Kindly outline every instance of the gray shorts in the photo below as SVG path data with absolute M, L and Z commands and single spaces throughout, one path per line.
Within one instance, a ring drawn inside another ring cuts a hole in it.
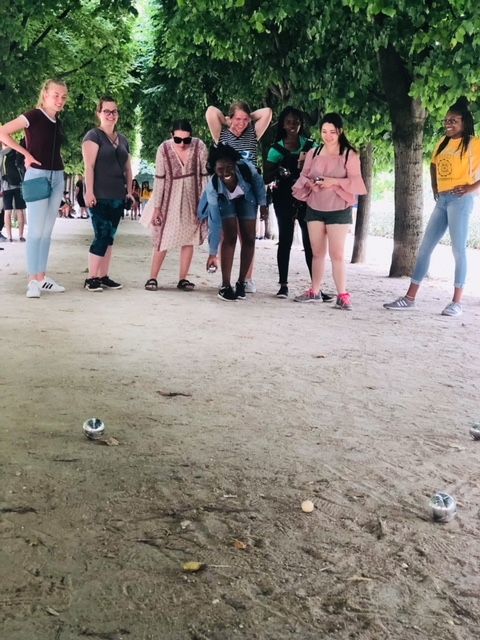
M 351 206 L 343 210 L 329 211 L 317 211 L 308 206 L 307 206 L 305 218 L 306 222 L 322 222 L 326 224 L 353 224 L 352 209 Z

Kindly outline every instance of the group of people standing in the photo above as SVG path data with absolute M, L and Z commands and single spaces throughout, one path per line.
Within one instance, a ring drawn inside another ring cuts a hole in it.
M 193 136 L 192 125 L 182 118 L 172 123 L 171 136 L 157 148 L 153 193 L 144 210 L 140 221 L 152 231 L 153 251 L 150 276 L 144 287 L 149 291 L 158 290 L 158 276 L 168 250 L 180 247 L 179 289 L 190 292 L 196 285 L 187 278 L 195 247 L 208 238 L 209 252 L 206 267 L 211 272 L 221 267 L 222 283 L 217 296 L 226 301 L 238 301 L 256 289 L 253 279 L 257 210 L 263 220 L 268 214 L 266 188 L 268 184 L 278 222 L 279 236 L 277 259 L 280 286 L 276 297 L 287 298 L 289 264 L 295 221 L 299 222 L 311 284 L 307 291 L 293 299 L 297 302 L 333 302 L 338 309 L 351 310 L 351 298 L 346 285 L 345 242 L 352 219 L 352 208 L 358 196 L 366 193 L 358 154 L 345 135 L 341 116 L 337 113 L 326 113 L 320 121 L 320 146 L 307 136 L 302 112 L 289 106 L 279 114 L 273 143 L 269 149 L 262 178 L 257 165 L 257 144 L 271 123 L 272 112 L 268 107 L 252 112 L 245 102 L 234 103 L 226 117 L 217 107 L 209 107 L 205 116 L 215 144 L 209 150 L 203 141 Z M 411 284 L 405 296 L 384 307 L 399 310 L 413 307 L 416 293 L 428 269 L 430 255 L 448 227 L 451 234 L 456 267 L 453 301 L 443 310 L 444 315 L 459 315 L 466 274 L 466 240 L 474 196 L 480 187 L 480 140 L 474 137 L 473 120 L 467 103 L 461 100 L 449 109 L 445 123 L 445 136 L 437 146 L 432 161 L 432 186 L 438 201 L 424 237 Z M 28 285 L 27 298 L 38 298 L 43 291 L 63 292 L 65 288 L 46 275 L 50 238 L 63 191 L 63 164 L 60 153 L 63 136 L 59 115 L 67 102 L 68 90 L 64 82 L 50 79 L 42 86 L 37 107 L 0 127 L 0 141 L 25 157 L 25 181 L 48 179 L 49 195 L 28 200 L 30 226 L 27 244 Z M 118 131 L 119 107 L 112 95 L 100 99 L 96 112 L 99 125 L 87 132 L 81 145 L 85 169 L 83 200 L 90 213 L 94 234 L 88 255 L 89 273 L 84 285 L 87 290 L 95 292 L 123 287 L 109 276 L 113 243 L 127 198 L 138 216 L 140 189 L 132 175 L 129 141 Z M 336 297 L 322 291 L 327 251 L 330 257 Z M 241 244 L 238 279 L 232 284 L 232 265 L 238 236 Z M 26 147 L 19 145 L 12 136 L 25 129 Z

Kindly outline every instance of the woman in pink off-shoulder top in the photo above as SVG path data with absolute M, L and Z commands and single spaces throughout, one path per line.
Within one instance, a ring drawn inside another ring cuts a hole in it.
M 324 276 L 327 244 L 332 265 L 332 274 L 337 290 L 336 308 L 351 311 L 351 299 L 346 287 L 345 245 L 349 227 L 352 223 L 352 207 L 359 196 L 367 193 L 361 174 L 359 157 L 343 131 L 343 122 L 339 113 L 329 113 L 322 118 L 320 126 L 323 143 L 319 148 L 310 150 L 307 154 L 301 176 L 294 185 L 292 191 L 294 197 L 307 202 L 306 220 L 313 254 L 311 286 L 307 292 L 295 298 L 297 302 L 322 302 L 320 291 Z

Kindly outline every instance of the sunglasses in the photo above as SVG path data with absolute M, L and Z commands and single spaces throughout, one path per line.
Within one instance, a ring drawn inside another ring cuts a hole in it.
M 187 145 L 191 143 L 192 139 L 192 136 L 189 136 L 184 138 L 176 136 L 173 136 L 173 139 L 176 144 L 182 144 L 182 143 Z
M 119 111 L 117 110 L 113 110 L 103 109 L 102 112 L 104 115 L 109 116 L 115 116 L 119 115 Z

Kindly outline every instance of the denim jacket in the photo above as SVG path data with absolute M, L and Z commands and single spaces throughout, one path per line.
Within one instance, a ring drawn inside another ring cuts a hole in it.
M 209 255 L 217 255 L 222 235 L 222 218 L 220 209 L 223 203 L 229 202 L 227 194 L 229 190 L 219 178 L 217 181 L 217 188 L 213 185 L 212 176 L 209 180 L 200 200 L 197 210 L 197 215 L 200 220 L 208 219 L 208 229 Z M 256 211 L 259 206 L 266 205 L 266 189 L 262 178 L 255 166 L 248 162 L 244 161 L 238 161 L 248 167 L 251 173 L 251 182 L 244 179 L 237 165 L 236 172 L 238 183 L 244 194 L 244 199 Z

